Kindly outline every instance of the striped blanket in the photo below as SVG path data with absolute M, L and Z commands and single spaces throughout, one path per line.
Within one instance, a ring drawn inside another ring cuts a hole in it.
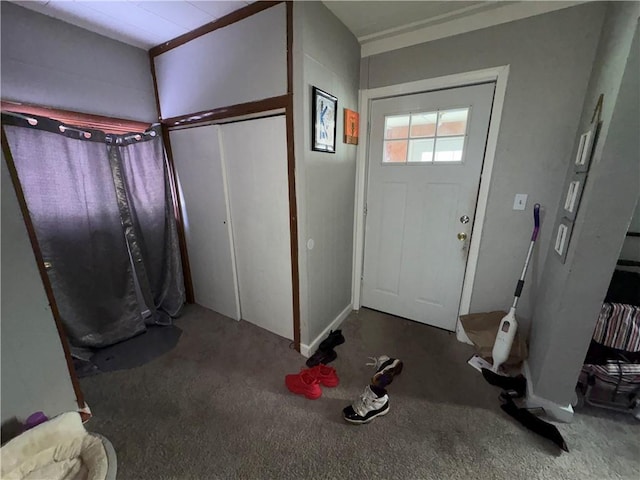
M 603 303 L 592 339 L 600 345 L 625 352 L 640 352 L 640 306 L 615 303 Z M 640 385 L 640 364 L 634 363 L 628 363 L 610 360 L 601 365 L 585 364 L 582 370 L 583 375 L 592 375 L 605 384 L 599 384 L 608 389 L 615 390 L 619 393 L 630 393 L 636 391 Z
M 582 372 L 593 375 L 610 387 L 607 388 L 612 389 L 617 386 L 617 392 L 622 393 L 628 393 L 637 391 L 640 386 L 640 364 L 610 363 L 606 365 L 585 365 Z
M 614 303 L 604 303 L 601 309 L 593 335 L 593 339 L 597 342 L 609 347 L 629 352 L 640 352 L 640 306 Z

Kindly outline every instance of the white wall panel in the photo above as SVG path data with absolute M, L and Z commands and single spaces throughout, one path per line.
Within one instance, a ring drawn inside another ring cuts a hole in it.
M 286 33 L 286 13 L 285 4 L 280 4 L 240 21 L 202 36 L 154 58 L 162 118 L 166 118 L 283 95 L 287 90 Z
M 288 339 L 293 339 L 292 284 L 291 269 L 286 130 L 284 116 L 273 117 L 221 125 L 223 156 L 227 174 L 242 318 Z
M 212 125 L 170 132 L 170 136 L 179 192 L 181 197 L 186 241 L 196 302 L 219 313 L 235 319 L 240 319 L 237 285 L 233 261 L 224 177 L 218 134 L 219 126 Z

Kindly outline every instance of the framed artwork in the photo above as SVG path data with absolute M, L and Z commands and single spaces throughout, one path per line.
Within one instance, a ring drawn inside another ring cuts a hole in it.
M 359 135 L 359 115 L 357 112 L 344 108 L 344 143 L 354 145 L 358 145 Z
M 335 153 L 336 126 L 337 98 L 313 86 L 312 101 L 312 150 L 330 153 Z
M 581 172 L 577 173 L 574 173 L 570 178 L 565 188 L 563 200 L 564 199 L 562 215 L 573 221 L 574 220 L 579 206 L 587 175 L 586 172 Z
M 584 172 L 588 171 L 597 132 L 598 123 L 595 122 L 590 125 L 588 130 L 581 135 L 580 138 L 575 160 L 574 161 L 574 172 Z
M 563 218 L 557 223 L 557 227 L 555 231 L 554 252 L 560 257 L 560 261 L 564 264 L 565 263 L 568 247 L 572 231 L 573 224 L 570 220 Z

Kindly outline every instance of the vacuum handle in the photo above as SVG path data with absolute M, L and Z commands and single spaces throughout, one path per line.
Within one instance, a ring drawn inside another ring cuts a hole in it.
M 539 230 L 540 224 L 539 212 L 540 210 L 540 204 L 536 203 L 534 206 L 534 213 L 533 211 L 534 219 L 534 228 L 531 240 L 533 242 L 535 242 L 537 238 Z

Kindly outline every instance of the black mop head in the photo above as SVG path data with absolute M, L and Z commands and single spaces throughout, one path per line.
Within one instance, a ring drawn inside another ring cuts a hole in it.
M 513 392 L 510 396 L 516 398 L 524 396 L 526 392 L 526 379 L 522 374 L 515 377 L 510 377 L 499 375 L 490 370 L 483 368 L 482 371 L 482 375 L 489 384 L 499 387 L 506 391 Z
M 511 398 L 503 396 L 506 402 L 500 406 L 504 411 L 528 429 L 552 441 L 565 452 L 569 452 L 566 442 L 557 428 L 553 425 L 540 419 L 525 408 L 518 408 Z

